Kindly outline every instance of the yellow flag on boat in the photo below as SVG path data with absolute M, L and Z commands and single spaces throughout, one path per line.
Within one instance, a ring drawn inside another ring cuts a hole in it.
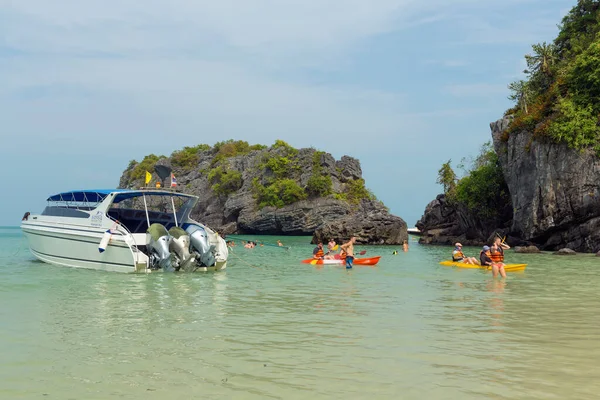
M 146 171 L 145 178 L 145 183 L 146 185 L 150 182 L 152 178 L 152 174 L 150 172 Z

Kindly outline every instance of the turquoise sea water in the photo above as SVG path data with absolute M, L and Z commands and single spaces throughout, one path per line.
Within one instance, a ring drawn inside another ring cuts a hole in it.
M 566 256 L 508 254 L 508 262 L 528 262 L 526 272 L 509 274 L 507 281 L 492 278 L 490 273 L 439 266 L 451 251 L 449 247 L 424 247 L 411 240 L 409 253 L 391 254 L 395 247 L 357 246 L 369 255 L 383 255 L 377 267 L 357 267 L 351 271 L 331 266 L 320 268 L 298 263 L 311 255 L 312 248 L 307 237 L 281 238 L 289 250 L 268 246 L 252 249 L 234 248 L 227 271 L 217 273 L 129 275 L 55 267 L 34 260 L 19 229 L 0 228 L 0 399 L 192 399 L 300 399 L 309 398 L 358 399 L 597 399 L 600 392 L 600 295 L 600 259 L 590 255 Z M 262 236 L 253 238 L 273 244 L 277 238 Z M 466 253 L 475 254 L 476 249 L 466 249 Z

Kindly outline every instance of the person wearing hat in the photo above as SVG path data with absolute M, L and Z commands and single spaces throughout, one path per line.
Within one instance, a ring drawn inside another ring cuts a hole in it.
M 480 254 L 481 266 L 491 266 L 494 279 L 499 273 L 504 278 L 506 278 L 506 274 L 503 263 L 497 263 L 493 261 L 490 247 L 486 245 L 483 248 Z
M 468 264 L 475 264 L 479 265 L 479 263 L 475 257 L 466 257 L 462 251 L 462 244 L 460 243 L 455 243 L 455 248 L 452 254 L 452 257 L 453 261 L 458 262 L 462 262 Z

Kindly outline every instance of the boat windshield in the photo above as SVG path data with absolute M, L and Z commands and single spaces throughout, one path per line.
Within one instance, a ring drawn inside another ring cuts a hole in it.
M 45 209 L 43 210 L 42 215 L 51 216 L 83 218 L 89 218 L 89 211 L 95 209 L 104 199 L 110 193 L 106 191 L 76 191 L 74 192 L 66 192 L 51 196 L 47 199 L 48 203 Z
M 171 194 L 167 193 L 141 193 L 134 197 L 130 194 L 126 197 L 119 198 L 118 194 L 107 212 L 109 217 L 118 221 L 133 233 L 142 233 L 146 231 L 149 225 L 147 224 L 159 223 L 169 229 L 173 226 L 180 225 L 182 220 L 187 219 L 192 209 L 196 202 L 196 198 L 192 196 L 187 196 L 176 193 Z

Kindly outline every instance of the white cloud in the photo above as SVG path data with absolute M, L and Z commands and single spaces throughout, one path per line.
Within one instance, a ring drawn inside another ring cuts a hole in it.
M 192 2 L 185 0 L 139 2 L 130 0 L 112 1 L 89 0 L 85 1 L 61 0 L 49 2 L 42 0 L 27 0 L 3 9 L 14 21 L 9 28 L 12 32 L 8 37 L 9 44 L 38 51 L 49 46 L 63 50 L 89 49 L 91 44 L 97 50 L 161 48 L 175 44 L 172 39 L 177 39 L 181 46 L 193 45 L 206 39 L 221 41 L 228 45 L 246 50 L 265 49 L 292 52 L 344 45 L 360 38 L 393 29 L 399 13 L 411 5 L 412 0 L 379 0 L 371 3 L 360 0 L 331 0 L 327 1 L 295 0 L 280 1 L 266 0 L 242 1 L 233 0 Z M 32 30 L 30 24 L 35 23 L 38 29 Z
M 391 164 L 403 162 L 394 155 L 436 158 L 452 140 L 453 135 L 440 135 L 455 121 L 473 121 L 491 113 L 478 103 L 467 103 L 484 95 L 505 97 L 506 86 L 489 85 L 480 70 L 476 83 L 446 86 L 446 93 L 467 99 L 459 105 L 440 102 L 424 106 L 422 99 L 438 89 L 426 78 L 417 86 L 415 77 L 398 70 L 366 80 L 364 76 L 389 61 L 386 54 L 375 53 L 374 59 L 358 59 L 361 50 L 374 44 L 380 37 L 398 41 L 398 54 L 409 45 L 422 47 L 422 54 L 440 61 L 431 64 L 432 74 L 469 74 L 477 61 L 471 54 L 484 41 L 487 50 L 503 43 L 505 35 L 509 42 L 537 41 L 558 22 L 519 13 L 525 4 L 535 4 L 534 12 L 550 0 L 427 0 L 247 0 L 243 1 L 135 0 L 0 0 L 0 107 L 3 111 L 3 137 L 10 135 L 11 141 L 2 140 L 0 163 L 17 162 L 25 150 L 31 157 L 26 169 L 34 175 L 22 177 L 23 182 L 39 179 L 38 173 L 57 175 L 66 166 L 73 165 L 72 177 L 93 177 L 101 164 L 103 183 L 119 173 L 129 160 L 150 153 L 167 154 L 184 146 L 232 138 L 267 144 L 279 137 L 298 147 L 310 145 L 335 153 L 376 159 L 384 153 Z M 334 79 L 359 61 L 364 63 L 361 77 Z M 315 70 L 335 77 L 314 83 L 297 77 Z M 448 36 L 428 38 L 429 31 L 447 29 Z M 390 166 L 370 172 L 373 176 L 387 176 Z M 449 54 L 432 53 L 428 46 L 442 46 Z M 60 185 L 70 184 L 69 175 L 61 178 Z M 406 63 L 426 64 L 418 57 Z M 445 82 L 471 82 L 472 77 Z M 485 136 L 488 120 L 481 124 Z M 494 19 L 503 13 L 506 21 Z

